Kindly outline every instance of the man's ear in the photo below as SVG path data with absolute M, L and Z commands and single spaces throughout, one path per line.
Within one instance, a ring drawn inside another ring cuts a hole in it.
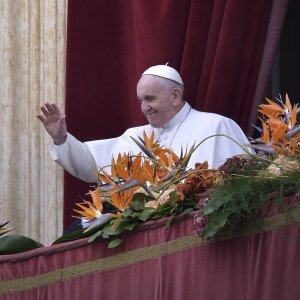
M 172 100 L 174 101 L 172 101 L 174 105 L 175 106 L 176 106 L 182 101 L 181 97 L 181 93 L 180 89 L 176 88 L 174 88 L 172 92 L 173 99 Z

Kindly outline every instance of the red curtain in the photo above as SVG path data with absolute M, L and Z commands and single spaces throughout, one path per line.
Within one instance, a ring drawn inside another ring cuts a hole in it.
M 232 118 L 245 130 L 248 126 L 249 116 L 255 91 L 273 0 L 210 0 L 151 0 L 117 0 L 113 1 L 95 0 L 69 0 L 68 9 L 67 67 L 66 90 L 66 112 L 69 131 L 82 141 L 119 136 L 126 128 L 146 123 L 140 111 L 136 95 L 136 84 L 142 72 L 151 65 L 168 63 L 180 71 L 186 86 L 186 100 L 194 107 L 198 109 L 222 114 Z M 66 174 L 65 179 L 65 197 L 64 222 L 65 228 L 72 221 L 70 217 L 75 204 L 88 191 L 88 185 Z

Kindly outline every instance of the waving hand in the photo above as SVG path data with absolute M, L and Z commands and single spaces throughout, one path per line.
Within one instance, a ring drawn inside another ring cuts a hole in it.
M 59 145 L 64 143 L 66 139 L 67 135 L 67 128 L 65 119 L 66 117 L 60 110 L 56 103 L 49 104 L 51 103 L 45 103 L 41 108 L 41 114 L 37 115 L 37 117 L 43 124 L 45 128 L 48 133 L 52 138 L 55 144 Z

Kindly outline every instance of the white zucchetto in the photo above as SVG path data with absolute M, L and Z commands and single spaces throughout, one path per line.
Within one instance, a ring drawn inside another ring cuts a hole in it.
M 169 79 L 174 81 L 182 85 L 184 85 L 184 84 L 181 77 L 177 71 L 173 68 L 168 66 L 169 65 L 155 65 L 157 66 L 153 66 L 144 71 L 145 72 L 141 75 L 153 75 Z

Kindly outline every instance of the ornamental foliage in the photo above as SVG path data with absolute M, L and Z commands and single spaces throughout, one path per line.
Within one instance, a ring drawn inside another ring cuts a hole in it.
M 266 98 L 267 104 L 262 104 L 259 108 L 261 127 L 256 127 L 260 134 L 259 138 L 251 141 L 250 145 L 240 145 L 248 154 L 230 158 L 221 166 L 217 169 L 210 169 L 207 162 L 198 162 L 193 169 L 186 169 L 189 160 L 195 149 L 200 146 L 203 141 L 178 155 L 171 150 L 161 147 L 158 141 L 154 141 L 154 131 L 149 138 L 144 132 L 143 138 L 133 139 L 142 151 L 136 155 L 127 153 L 119 154 L 117 158 L 112 160 L 110 166 L 100 169 L 98 176 L 98 183 L 94 190 L 89 192 L 92 198 L 92 202 L 86 201 L 77 205 L 81 210 L 76 209 L 77 215 L 86 224 L 86 228 L 82 234 L 89 237 L 89 242 L 98 237 L 111 240 L 108 247 L 116 247 L 122 240 L 124 231 L 134 230 L 140 223 L 174 215 L 190 213 L 194 211 L 195 234 L 203 238 L 210 238 L 226 227 L 233 226 L 239 222 L 251 218 L 260 211 L 271 201 L 282 203 L 285 196 L 300 193 L 300 126 L 297 116 L 299 109 L 298 105 L 292 106 L 287 94 L 284 102 L 281 97 L 273 101 Z M 103 203 L 108 203 L 111 208 L 109 212 L 103 210 Z M 245 146 L 255 149 L 258 153 L 254 155 L 249 152 Z M 208 138 L 217 138 L 224 134 L 217 134 Z M 58 241 L 67 240 L 67 235 Z
M 115 247 L 123 241 L 125 236 L 124 232 L 138 230 L 140 224 L 150 220 L 155 220 L 167 217 L 167 226 L 172 222 L 172 216 L 192 213 L 194 220 L 194 234 L 204 239 L 209 239 L 225 229 L 231 230 L 241 222 L 246 222 L 258 216 L 267 205 L 274 203 L 284 206 L 286 196 L 300 195 L 300 139 L 299 104 L 292 105 L 287 94 L 284 101 L 280 96 L 274 100 L 266 99 L 266 103 L 259 106 L 259 119 L 261 126 L 255 126 L 259 133 L 259 138 L 251 140 L 250 145 L 240 145 L 246 154 L 230 158 L 217 169 L 210 169 L 208 162 L 198 162 L 192 170 L 187 168 L 189 160 L 196 148 L 209 138 L 226 137 L 236 143 L 231 137 L 219 134 L 209 137 L 188 149 L 182 149 L 180 156 L 169 149 L 162 147 L 154 137 L 154 131 L 149 137 L 145 134 L 138 139 L 131 138 L 140 147 L 140 153 L 133 155 L 129 153 L 120 153 L 116 158 L 112 158 L 110 165 L 100 169 L 97 175 L 97 185 L 89 191 L 85 200 L 74 208 L 75 218 L 79 218 L 84 225 L 85 229 L 66 234 L 56 240 L 53 244 L 88 237 L 90 242 L 98 238 L 110 240 L 108 247 Z M 26 237 L 15 235 L 7 235 L 0 238 L 0 254 L 16 253 L 41 247 L 42 245 Z M 7 222 L 0 225 L 0 237 L 14 228 L 5 228 Z M 256 154 L 252 153 L 249 148 L 256 149 Z

